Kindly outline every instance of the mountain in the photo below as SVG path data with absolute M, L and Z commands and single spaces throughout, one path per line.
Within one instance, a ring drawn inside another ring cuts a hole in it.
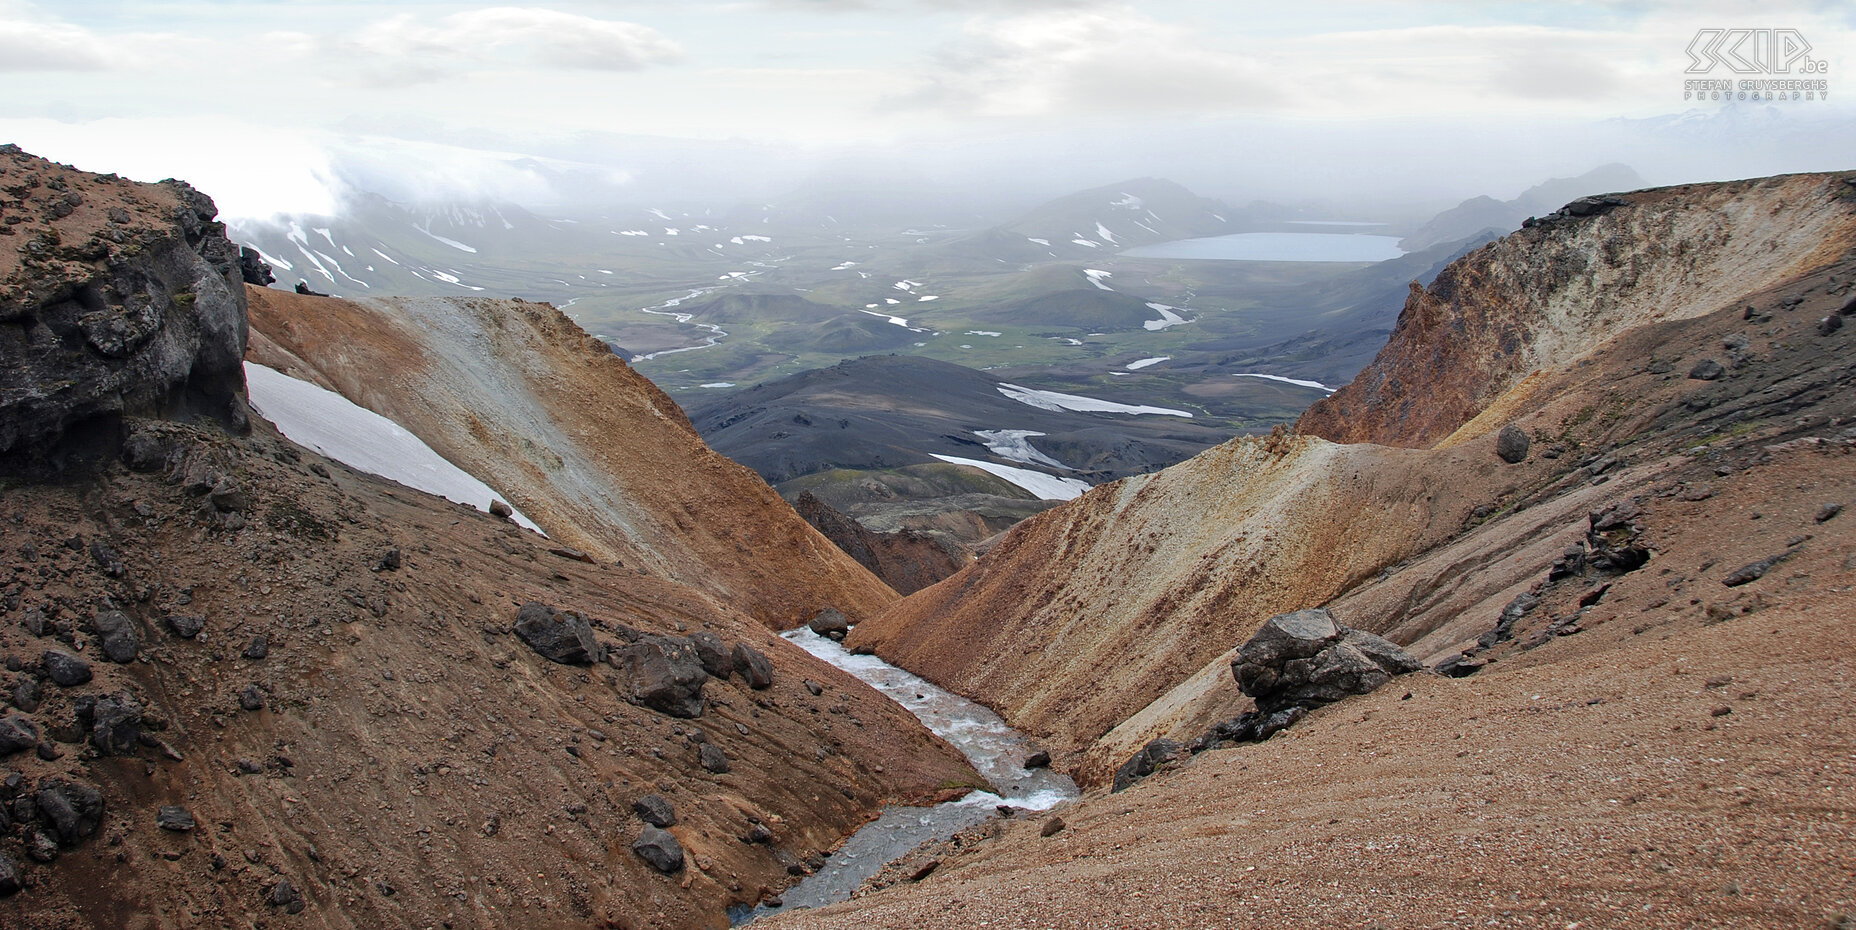
M 1608 164 L 1575 177 L 1550 179 L 1528 189 L 1511 201 L 1498 201 L 1485 195 L 1472 198 L 1438 215 L 1400 241 L 1400 247 L 1408 251 L 1417 251 L 1489 230 L 1497 234 L 1516 229 L 1527 216 L 1547 214 L 1577 197 L 1643 188 L 1646 182 L 1632 169 L 1622 164 Z
M 143 185 L 53 164 L 0 147 L 0 182 L 13 235 L 0 238 L 0 422 L 7 425 L 0 489 L 7 529 L 0 543 L 0 696 L 0 927 L 179 926 L 710 926 L 780 888 L 890 803 L 942 799 L 982 782 L 967 762 L 899 705 L 773 633 L 827 600 L 852 613 L 895 595 L 817 534 L 750 473 L 705 449 L 673 403 L 551 308 L 512 301 L 337 301 L 248 291 L 209 198 L 181 184 Z M 550 535 L 355 469 L 284 437 L 248 408 L 241 359 L 249 338 L 261 358 L 289 363 L 392 413 L 459 464 L 504 487 Z M 270 329 L 250 337 L 252 312 Z
M 1636 925 L 1681 927 L 1704 919 L 1777 926 L 1841 918 L 1846 882 L 1830 863 L 1785 855 L 1791 830 L 1821 821 L 1817 800 L 1849 791 L 1845 741 L 1814 736 L 1849 722 L 1839 703 L 1855 632 L 1834 620 L 1856 607 L 1847 579 L 1856 526 L 1846 515 L 1856 497 L 1856 372 L 1848 365 L 1856 305 L 1856 175 L 1839 173 L 1660 188 L 1584 205 L 1468 253 L 1411 298 L 1387 346 L 1354 384 L 1305 416 L 1298 431 L 1230 441 L 1168 470 L 1107 485 L 1019 525 L 975 565 L 858 626 L 850 641 L 984 701 L 1056 746 L 1055 762 L 1099 789 L 1054 819 L 1010 819 L 897 864 L 899 876 L 937 860 L 931 879 L 893 886 L 788 925 L 956 927 L 1029 913 L 1103 916 L 1127 925 L 1328 923 L 1370 920 L 1417 926 L 1499 921 L 1520 903 L 1555 922 Z M 1266 742 L 1231 744 L 1213 725 L 1253 706 L 1233 681 L 1233 654 L 1268 617 L 1319 605 L 1352 627 L 1381 633 L 1434 669 L 1322 708 Z M 1721 890 L 1825 886 L 1826 894 L 1754 901 Z M 1125 790 L 1103 790 L 1142 757 L 1158 770 Z
M 1562 217 L 1469 253 L 1412 296 L 1391 341 L 1361 378 L 1302 417 L 1299 435 L 1232 440 L 1168 470 L 1111 484 L 1018 526 L 976 566 L 859 626 L 853 641 L 998 706 L 1007 718 L 1064 746 L 1081 777 L 1098 781 L 1152 734 L 1160 700 L 1274 613 L 1328 602 L 1368 585 L 1442 584 L 1383 575 L 1475 528 L 1507 562 L 1461 564 L 1452 574 L 1489 571 L 1482 596 L 1493 597 L 1544 568 L 1532 554 L 1514 562 L 1511 549 L 1560 537 L 1566 521 L 1688 473 L 1663 455 L 1713 432 L 1715 419 L 1686 407 L 1699 382 L 1680 376 L 1721 339 L 1711 329 L 1748 329 L 1774 346 L 1808 336 L 1826 301 L 1820 282 L 1831 273 L 1848 274 L 1843 250 L 1856 244 L 1856 211 L 1840 176 L 1808 175 L 1640 192 L 1598 216 Z M 1490 608 L 1463 606 L 1453 625 L 1417 631 L 1400 639 L 1434 660 L 1455 650 Z M 1827 351 L 1807 346 L 1721 386 L 1751 400 Z M 1768 337 L 1742 311 L 1814 287 L 1818 293 Z M 1493 455 L 1498 431 L 1512 420 L 1540 440 L 1541 453 L 1510 467 Z M 1642 466 L 1596 487 L 1577 469 L 1609 456 Z M 1353 615 L 1348 622 L 1370 629 L 1404 629 L 1410 607 Z M 1730 217 L 1726 234 L 1680 252 L 1668 244 L 1701 239 L 1684 225 Z M 1789 437 L 1801 422 L 1829 422 L 1774 420 L 1769 428 Z M 1845 376 L 1835 367 L 1812 376 L 1828 385 Z M 1823 397 L 1825 415 L 1836 417 L 1842 400 Z M 1629 376 L 1631 390 L 1601 386 Z M 1042 643 L 1027 652 L 1006 644 Z
M 1036 261 L 1110 256 L 1129 247 L 1230 232 L 1232 209 L 1217 201 L 1200 197 L 1176 183 L 1162 179 L 1142 178 L 1068 194 L 1032 209 L 1015 220 L 988 230 L 958 244 L 1009 261 Z

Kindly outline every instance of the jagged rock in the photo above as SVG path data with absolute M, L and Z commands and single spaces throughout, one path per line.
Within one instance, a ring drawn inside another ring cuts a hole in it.
M 23 883 L 17 865 L 4 854 L 0 854 L 0 898 L 9 897 L 23 890 Z
M 645 825 L 639 839 L 632 844 L 633 851 L 658 871 L 668 874 L 679 872 L 684 868 L 684 850 L 672 834 L 655 826 Z
M 708 631 L 700 631 L 690 635 L 689 639 L 704 669 L 711 676 L 725 681 L 735 670 L 735 661 L 724 641 L 717 635 Z
M 840 642 L 848 633 L 850 628 L 847 617 L 838 610 L 828 608 L 818 613 L 808 621 L 808 627 L 815 633 Z
M 328 294 L 316 291 L 310 288 L 307 281 L 300 279 L 298 283 L 294 286 L 294 293 L 305 296 L 328 297 Z
M 271 266 L 266 262 L 258 250 L 248 246 L 241 246 L 239 253 L 239 270 L 244 283 L 261 287 L 269 285 L 276 280 Z
M 1439 674 L 1454 678 L 1461 678 L 1468 677 L 1478 672 L 1487 665 L 1487 660 L 1462 654 L 1445 659 L 1432 669 Z
M 12 703 L 20 710 L 26 713 L 32 713 L 37 711 L 42 699 L 41 691 L 38 681 L 34 678 L 23 678 L 14 688 L 10 696 Z
M 73 190 L 55 198 L 43 191 L 31 195 L 45 200 L 49 225 L 20 251 L 31 253 L 0 282 L 0 321 L 32 321 L 0 344 L 0 370 L 9 374 L 0 392 L 0 471 L 41 476 L 101 465 L 116 456 L 121 442 L 120 418 L 138 416 L 209 415 L 240 431 L 246 426 L 242 392 L 247 309 L 234 246 L 225 239 L 211 200 L 177 181 L 137 187 L 138 206 L 125 224 L 103 224 L 104 210 L 72 212 Z M 70 170 L 39 161 L 38 172 L 62 181 Z
M 389 572 L 398 571 L 402 565 L 402 552 L 397 548 L 386 550 L 377 560 L 373 570 L 377 572 Z
M 104 656 L 116 663 L 128 663 L 134 661 L 139 651 L 140 641 L 136 625 L 126 614 L 115 610 L 107 610 L 99 613 L 92 622 L 99 639 L 99 644 Z
M 919 866 L 910 873 L 907 880 L 911 882 L 920 882 L 937 870 L 940 864 L 940 860 L 931 858 Z
M 139 744 L 142 733 L 143 707 L 126 694 L 119 693 L 97 699 L 91 713 L 91 744 L 104 755 L 124 755 L 132 753 Z
M 242 513 L 250 509 L 252 503 L 249 495 L 233 480 L 223 477 L 208 493 L 208 500 L 217 511 L 224 513 Z
M 512 518 L 514 512 L 512 507 L 507 503 L 499 499 L 493 499 L 489 506 L 489 514 L 497 518 L 507 520 Z
M 256 684 L 251 684 L 241 691 L 238 699 L 241 709 L 249 712 L 253 712 L 263 709 L 265 703 L 262 691 Z
M 279 908 L 290 914 L 300 913 L 305 907 L 305 903 L 299 891 L 286 879 L 280 879 L 276 885 L 271 888 L 266 897 L 267 903 L 274 908 Z
M 203 617 L 175 614 L 167 618 L 168 625 L 176 635 L 184 639 L 195 639 L 203 630 L 205 622 Z
M 48 864 L 56 860 L 59 854 L 59 845 L 57 839 L 43 828 L 29 831 L 25 844 L 28 857 L 36 862 Z
M 1829 503 L 1824 505 L 1819 509 L 1814 517 L 1814 522 L 1821 524 L 1837 517 L 1844 509 L 1842 505 L 1838 503 Z
M 530 601 L 519 609 L 514 630 L 536 653 L 552 661 L 564 664 L 591 664 L 604 660 L 605 648 L 595 637 L 589 623 L 579 614 L 569 611 L 561 611 L 540 602 Z
M 1504 427 L 1498 434 L 1496 444 L 1496 453 L 1505 463 L 1516 464 L 1526 459 L 1531 442 L 1528 433 L 1511 424 Z
M 744 642 L 736 644 L 733 651 L 733 657 L 735 665 L 751 688 L 759 691 L 772 686 L 774 679 L 774 669 L 769 659 L 757 649 Z
M 1741 567 L 1728 575 L 1722 582 L 1726 587 L 1736 587 L 1750 583 L 1762 577 L 1778 564 L 1794 553 L 1788 552 L 1765 558 Z
M 1038 750 L 1024 760 L 1022 767 L 1027 770 L 1032 770 L 1049 767 L 1052 760 L 1049 751 Z
M 1717 361 L 1713 359 L 1703 359 L 1695 364 L 1688 373 L 1687 377 L 1695 380 L 1712 381 L 1721 378 L 1725 373 L 1724 367 Z
M 595 561 L 591 555 L 574 547 L 562 545 L 549 548 L 550 553 L 562 558 L 593 565 Z
M 0 759 L 16 753 L 37 748 L 41 739 L 41 734 L 37 724 L 30 719 L 17 714 L 10 714 L 0 718 Z
M 26 611 L 25 615 L 21 621 L 22 627 L 33 636 L 42 637 L 54 632 L 53 625 L 46 617 L 42 609 L 35 607 Z
M 1040 828 L 1040 836 L 1044 838 L 1048 838 L 1064 830 L 1067 826 L 1066 822 L 1059 816 L 1051 816 Z
M 195 829 L 196 821 L 192 814 L 183 807 L 172 805 L 165 805 L 158 809 L 155 820 L 158 827 L 164 830 L 175 832 L 189 832 Z
M 268 655 L 270 644 L 268 634 L 257 634 L 252 639 L 243 653 L 244 657 L 250 660 L 256 661 L 265 659 Z
M 668 800 L 657 794 L 647 794 L 635 800 L 631 807 L 641 820 L 650 825 L 662 828 L 667 828 L 676 824 L 676 817 L 674 807 Z
M 809 679 L 805 679 L 803 685 L 807 691 L 814 696 L 821 696 L 823 691 L 823 686 L 817 682 Z
M 742 842 L 752 845 L 757 844 L 765 845 L 773 842 L 774 836 L 771 830 L 764 823 L 754 822 L 746 833 L 740 838 Z
M 703 769 L 713 774 L 727 774 L 730 770 L 730 763 L 726 752 L 720 747 L 712 743 L 705 742 L 699 747 L 698 756 L 699 762 Z
M 705 706 L 701 691 L 709 676 L 689 639 L 678 637 L 647 636 L 613 651 L 611 663 L 621 671 L 621 692 L 629 701 L 675 717 L 695 718 L 700 716 Z
M 90 663 L 64 650 L 51 649 L 43 653 L 42 660 L 48 676 L 54 683 L 62 687 L 73 687 L 87 683 L 93 678 Z
M 1185 746 L 1171 739 L 1162 738 L 1151 741 L 1120 767 L 1116 770 L 1111 791 L 1118 792 L 1126 789 L 1167 763 L 1189 755 Z
M 67 848 L 73 847 L 94 834 L 101 823 L 104 809 L 102 796 L 96 789 L 84 784 L 66 782 L 60 779 L 48 779 L 34 797 L 41 821 L 50 827 L 60 845 Z
M 104 573 L 111 577 L 121 577 L 126 570 L 119 553 L 111 546 L 102 540 L 93 540 L 89 550 L 93 560 Z
M 1295 705 L 1308 710 L 1356 694 L 1369 693 L 1396 675 L 1416 671 L 1422 666 L 1396 645 L 1373 634 L 1340 626 L 1325 608 L 1293 612 L 1270 619 L 1239 651 L 1231 666 L 1241 690 L 1255 699 L 1260 712 L 1267 716 Z

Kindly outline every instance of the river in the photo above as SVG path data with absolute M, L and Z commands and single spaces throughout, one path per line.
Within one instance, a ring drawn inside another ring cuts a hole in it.
M 1079 795 L 1073 780 L 1049 769 L 1025 770 L 1021 763 L 1037 749 L 1029 739 L 1007 725 L 997 713 L 872 656 L 852 655 L 840 644 L 803 627 L 781 634 L 808 652 L 862 680 L 915 714 L 930 730 L 961 751 L 994 788 L 992 792 L 974 791 L 962 799 L 931 807 L 892 806 L 854 834 L 827 860 L 826 866 L 784 893 L 781 908 L 730 909 L 731 923 L 740 924 L 760 916 L 801 907 L 817 907 L 848 899 L 850 893 L 889 862 L 927 841 L 945 838 L 996 815 L 999 805 L 1042 811 Z

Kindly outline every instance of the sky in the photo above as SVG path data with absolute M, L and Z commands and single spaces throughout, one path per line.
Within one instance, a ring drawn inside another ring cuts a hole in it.
M 1841 98 L 1856 42 L 1856 3 L 1588 2 L 1526 4 L 1452 0 L 1263 4 L 1216 0 L 725 0 L 546 2 L 528 6 L 349 0 L 0 0 L 0 139 L 83 168 L 140 178 L 183 177 L 215 196 L 228 215 L 331 211 L 362 188 L 400 199 L 482 196 L 536 203 L 566 199 L 562 171 L 614 198 L 767 196 L 846 166 L 978 191 L 1046 193 L 1144 175 L 1170 177 L 1211 196 L 1444 201 L 1480 193 L 1507 197 L 1540 180 L 1622 160 L 1656 183 L 1850 167 L 1856 110 Z M 1785 72 L 1687 74 L 1699 29 L 1779 30 L 1809 46 Z M 1744 103 L 1683 100 L 1686 79 L 1821 79 L 1831 99 Z

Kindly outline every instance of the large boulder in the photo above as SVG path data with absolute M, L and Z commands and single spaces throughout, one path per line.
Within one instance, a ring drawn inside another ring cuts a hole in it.
M 1512 423 L 1502 428 L 1497 437 L 1496 448 L 1497 455 L 1506 463 L 1515 464 L 1526 459 L 1532 440 L 1526 432 Z
M 684 851 L 677 839 L 667 831 L 647 824 L 632 847 L 635 853 L 660 872 L 669 874 L 681 871 L 684 867 Z
M 104 807 L 102 796 L 95 788 L 83 784 L 71 783 L 58 779 L 51 779 L 43 783 L 35 798 L 41 821 L 49 826 L 59 844 L 67 848 L 75 846 L 95 833 L 102 822 Z
M 1357 694 L 1367 693 L 1389 682 L 1393 676 L 1419 670 L 1420 664 L 1396 645 L 1376 635 L 1340 625 L 1325 608 L 1293 612 L 1272 618 L 1240 649 L 1231 666 L 1240 690 L 1255 699 L 1259 712 L 1267 716 L 1294 707 L 1310 709 Z
M 736 644 L 732 654 L 735 665 L 751 688 L 757 690 L 763 690 L 772 686 L 774 679 L 774 670 L 770 661 L 761 651 L 744 642 Z
M 134 752 L 140 741 L 143 707 L 127 694 L 119 693 L 97 699 L 91 712 L 91 744 L 104 755 L 126 755 Z
M 36 748 L 42 739 L 38 726 L 29 718 L 14 713 L 0 718 L 0 759 L 16 753 Z
M 558 663 L 584 665 L 604 660 L 605 648 L 595 637 L 590 625 L 584 617 L 571 611 L 561 611 L 540 602 L 530 601 L 519 609 L 514 630 L 533 650 L 545 658 Z
M 117 610 L 106 610 L 98 613 L 93 622 L 98 638 L 101 651 L 110 660 L 117 663 L 133 662 L 139 652 L 140 635 L 136 625 L 126 614 Z
M 1168 763 L 1188 757 L 1190 753 L 1187 747 L 1171 739 L 1162 738 L 1151 741 L 1115 771 L 1111 792 L 1121 792 Z
M 726 680 L 735 672 L 735 661 L 731 652 L 722 639 L 713 632 L 701 631 L 690 634 L 689 638 L 705 670 L 711 677 Z
M 89 682 L 93 676 L 90 664 L 83 659 L 69 652 L 56 649 L 44 651 L 42 658 L 44 667 L 49 678 L 60 687 L 72 687 Z
M 242 362 L 247 336 L 247 307 L 237 247 L 226 239 L 211 199 L 178 181 L 152 185 L 90 174 L 39 159 L 10 146 L 0 146 L 0 190 L 7 194 L 11 236 L 0 240 L 0 329 L 0 472 L 39 477 L 104 463 L 121 449 L 123 418 L 208 415 L 240 431 L 246 426 Z
M 807 626 L 815 633 L 841 642 L 850 630 L 848 619 L 842 612 L 835 609 L 827 608 L 810 619 Z
M 687 637 L 646 636 L 613 651 L 611 663 L 621 671 L 620 690 L 630 702 L 676 717 L 695 718 L 700 716 L 705 706 L 701 691 L 709 677 L 695 647 Z

